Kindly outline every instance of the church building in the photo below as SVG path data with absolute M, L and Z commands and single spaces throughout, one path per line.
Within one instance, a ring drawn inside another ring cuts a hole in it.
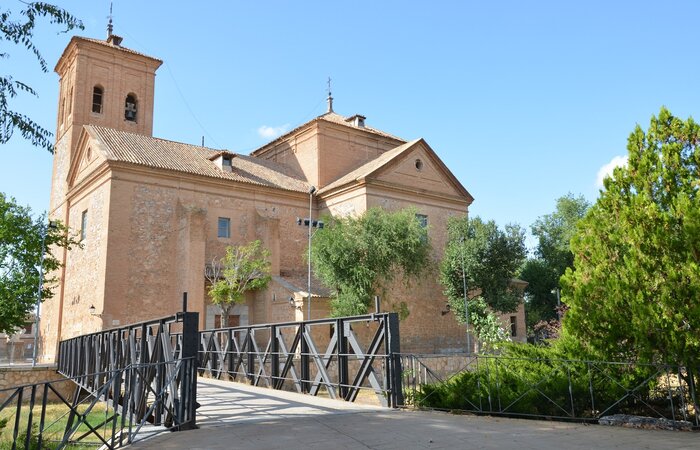
M 207 293 L 207 267 L 223 256 L 228 245 L 243 245 L 258 238 L 271 253 L 272 280 L 265 290 L 249 293 L 245 303 L 233 308 L 230 325 L 307 320 L 307 264 L 303 256 L 308 242 L 308 228 L 297 225 L 297 218 L 313 217 L 361 214 L 372 206 L 393 210 L 413 206 L 429 230 L 436 270 L 447 240 L 446 223 L 450 216 L 465 216 L 473 198 L 422 138 L 406 140 L 369 126 L 367 118 L 358 114 L 347 117 L 336 113 L 329 93 L 327 112 L 277 138 L 247 155 L 152 137 L 155 75 L 162 61 L 122 46 L 122 39 L 110 32 L 107 41 L 73 36 L 56 65 L 60 89 L 49 217 L 62 221 L 78 234 L 84 246 L 56 255 L 64 264 L 55 296 L 42 305 L 41 350 L 44 360 L 54 360 L 58 340 L 173 314 L 181 309 L 183 293 L 188 293 L 188 310 L 200 312 L 200 329 L 218 326 L 219 308 L 210 304 Z M 401 350 L 428 353 L 466 350 L 465 330 L 449 312 L 435 271 L 409 289 L 399 283 L 380 304 L 383 311 L 399 310 L 403 303 L 409 314 L 401 323 Z M 311 319 L 328 317 L 330 290 L 315 280 L 311 284 Z M 522 305 L 518 313 L 502 317 L 516 340 L 525 340 L 524 311 Z

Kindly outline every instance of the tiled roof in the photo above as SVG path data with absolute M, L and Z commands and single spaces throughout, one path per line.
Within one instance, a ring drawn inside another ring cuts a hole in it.
M 251 152 L 251 155 L 254 155 L 267 147 L 271 144 L 280 141 L 296 133 L 310 124 L 319 121 L 325 121 L 349 127 L 355 129 L 361 130 L 401 142 L 406 142 L 404 139 L 397 137 L 385 132 L 368 126 L 360 127 L 356 126 L 346 117 L 333 112 L 329 112 L 315 118 L 301 125 L 271 141 L 259 148 Z
M 306 276 L 288 276 L 273 276 L 272 278 L 279 283 L 292 292 L 301 293 L 305 296 L 308 295 L 308 280 Z M 333 291 L 327 287 L 320 281 L 312 275 L 311 282 L 312 297 L 317 297 L 328 298 L 333 295 Z
M 61 56 L 56 63 L 54 70 L 57 71 L 58 67 L 61 63 L 68 50 L 73 42 L 82 41 L 89 42 L 107 47 L 116 49 L 134 55 L 142 56 L 158 63 L 159 67 L 163 62 L 163 61 L 159 59 L 136 51 L 129 48 L 123 47 L 120 45 L 115 45 L 109 42 L 98 39 L 88 38 L 80 36 L 73 36 L 68 44 L 63 50 Z
M 299 192 L 308 192 L 309 184 L 293 174 L 289 168 L 273 162 L 233 153 L 231 173 L 221 169 L 209 159 L 222 151 L 204 147 L 181 143 L 87 124 L 85 128 L 90 135 L 101 143 L 101 148 L 108 160 L 124 162 L 144 166 L 223 179 Z
M 95 43 L 104 46 L 118 49 L 122 51 L 136 55 L 142 56 L 162 63 L 162 60 L 133 50 L 119 45 L 115 45 L 109 42 L 102 40 L 92 38 L 82 37 L 76 37 L 76 38 Z
M 412 147 L 422 139 L 416 139 L 397 147 L 382 154 L 373 160 L 356 169 L 319 190 L 319 194 L 326 192 L 354 181 L 358 181 L 368 176 L 398 156 Z
M 323 120 L 334 123 L 343 125 L 348 126 L 352 128 L 363 130 L 379 135 L 400 141 L 405 142 L 405 140 L 380 130 L 367 126 L 359 127 L 355 125 L 346 117 L 333 112 L 329 112 L 318 117 L 319 120 Z

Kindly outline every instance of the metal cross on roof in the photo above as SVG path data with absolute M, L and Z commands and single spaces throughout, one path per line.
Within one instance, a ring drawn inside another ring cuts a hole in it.
M 327 87 L 328 96 L 327 100 L 328 104 L 328 108 L 327 113 L 333 112 L 333 99 L 331 93 L 331 79 L 332 78 L 328 77 L 327 83 L 328 89 Z
M 109 17 L 108 15 L 109 20 L 107 28 L 108 32 L 108 38 L 112 35 L 113 31 L 113 26 L 112 21 L 113 17 L 112 12 L 112 7 L 113 5 L 111 1 L 110 4 L 110 10 Z

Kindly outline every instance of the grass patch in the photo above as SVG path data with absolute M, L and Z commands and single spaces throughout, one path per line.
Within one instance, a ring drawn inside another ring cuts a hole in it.
M 68 406 L 62 403 L 46 404 L 44 424 L 42 435 L 42 447 L 49 449 L 57 448 L 63 437 L 70 415 L 70 410 Z M 85 416 L 90 400 L 88 399 L 76 408 L 80 415 L 85 417 L 84 422 L 80 424 L 77 430 L 72 436 L 72 440 L 90 431 L 88 424 L 94 428 L 106 440 L 111 437 L 112 424 L 111 420 L 105 424 L 102 423 L 114 414 L 114 410 L 100 401 L 93 407 L 89 413 Z M 16 405 L 10 405 L 0 412 L 0 450 L 11 449 L 12 445 L 16 416 Z M 29 415 L 29 405 L 22 405 L 17 442 L 18 448 L 24 448 Z M 30 449 L 38 448 L 38 441 L 39 425 L 41 417 L 41 406 L 40 402 L 33 408 L 32 427 L 32 435 L 30 439 Z M 70 449 L 93 449 L 103 445 L 98 437 L 91 433 L 76 443 L 70 444 L 64 447 Z M 73 426 L 79 421 L 81 417 L 75 416 L 73 420 Z

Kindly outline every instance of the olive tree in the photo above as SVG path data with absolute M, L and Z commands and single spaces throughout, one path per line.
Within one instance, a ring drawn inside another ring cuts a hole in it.
M 331 301 L 331 312 L 334 317 L 366 313 L 372 297 L 386 287 L 400 275 L 406 283 L 416 279 L 429 265 L 430 245 L 426 228 L 422 226 L 416 215 L 416 210 L 412 208 L 391 212 L 378 208 L 371 208 L 361 215 L 327 219 L 325 228 L 318 230 L 313 238 L 311 257 L 314 273 L 328 286 L 334 289 L 335 294 Z
M 245 301 L 246 292 L 265 288 L 271 279 L 270 272 L 270 252 L 262 246 L 261 241 L 255 240 L 246 245 L 226 247 L 226 255 L 218 261 L 214 260 L 209 268 L 205 273 L 210 284 L 209 293 L 212 303 L 220 307 L 221 311 L 221 327 L 228 327 L 228 317 L 232 307 Z

